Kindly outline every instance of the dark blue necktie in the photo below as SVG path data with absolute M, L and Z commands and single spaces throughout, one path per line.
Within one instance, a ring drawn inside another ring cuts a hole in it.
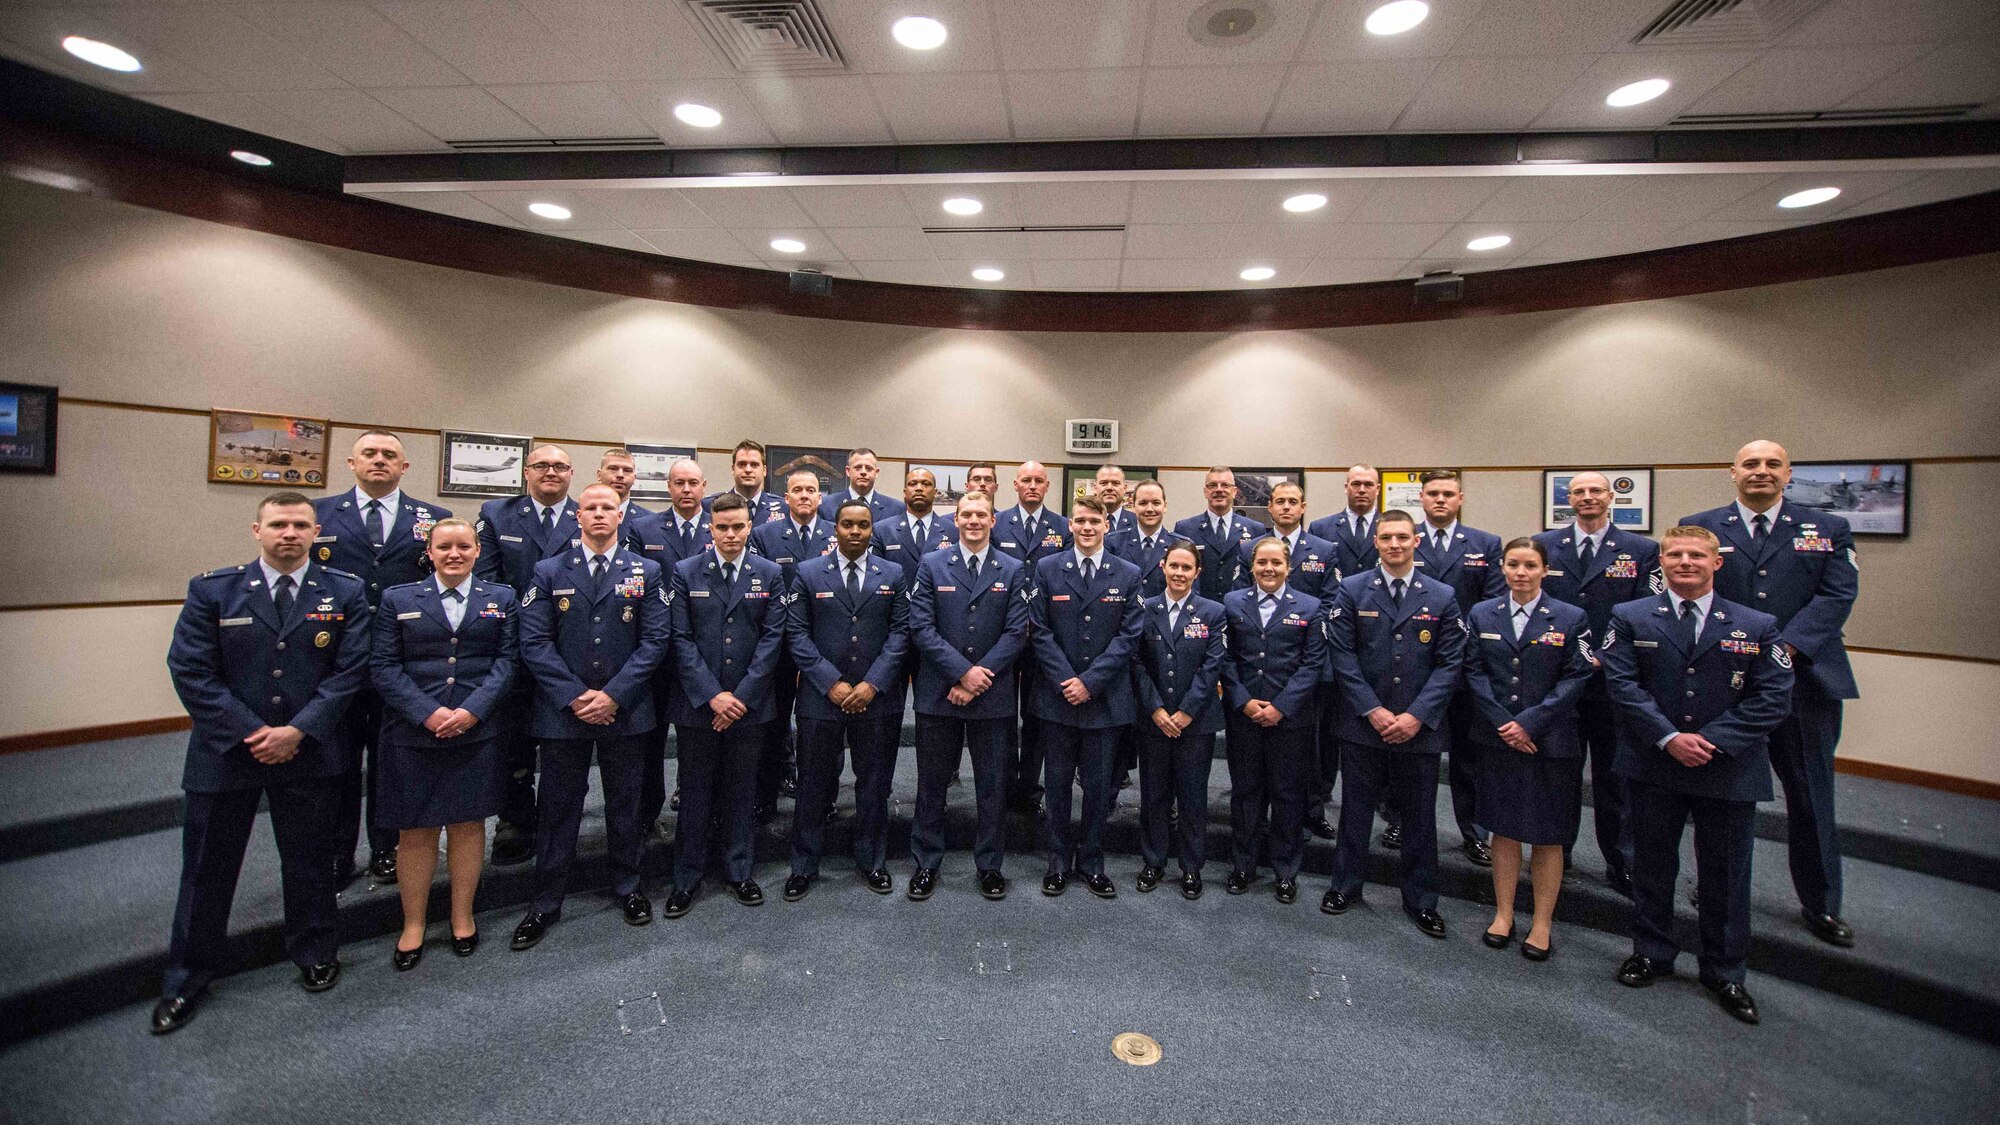
M 294 590 L 295 582 L 291 575 L 280 575 L 275 584 L 274 601 L 282 621 L 288 621 L 295 602 Z
M 1580 570 L 1586 578 L 1591 571 L 1595 557 L 1594 538 L 1586 537 L 1583 541 L 1579 555 Z
M 379 500 L 370 500 L 366 507 L 365 528 L 369 543 L 378 548 L 384 544 L 386 536 L 383 507 Z

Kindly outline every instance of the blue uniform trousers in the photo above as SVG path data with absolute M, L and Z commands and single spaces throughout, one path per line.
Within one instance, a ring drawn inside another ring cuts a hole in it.
M 1011 738 L 1017 724 L 1014 716 L 979 719 L 963 719 L 919 713 L 916 717 L 916 747 L 918 771 L 918 790 L 911 839 L 912 860 L 919 870 L 938 868 L 945 846 L 944 821 L 949 785 L 956 776 L 963 751 L 970 749 L 978 823 L 973 852 L 977 871 L 1001 871 L 1005 854 L 1006 804 L 1013 768 Z
M 1843 721 L 1843 701 L 1828 694 L 1811 675 L 1799 675 L 1794 682 L 1792 713 L 1771 732 L 1769 746 L 1771 764 L 1786 801 L 1790 873 L 1801 904 L 1809 913 L 1840 915 L 1842 900 L 1842 867 L 1835 814 L 1834 759 Z
M 826 810 L 835 803 L 845 750 L 851 752 L 855 779 L 856 817 L 853 848 L 857 868 L 865 873 L 887 866 L 887 811 L 900 734 L 900 713 L 853 720 L 799 719 L 799 786 L 794 811 L 792 874 L 817 875 L 822 852 Z
M 338 812 L 338 827 L 333 838 L 333 858 L 339 867 L 343 858 L 351 860 L 365 823 L 371 853 L 395 850 L 399 837 L 397 830 L 376 827 L 376 767 L 382 700 L 372 689 L 364 688 L 355 694 L 343 719 L 346 729 L 344 737 L 360 757 L 359 768 L 344 774 Z
M 1671 966 L 1680 949 L 1673 937 L 1674 896 L 1679 867 L 1682 832 L 1689 819 L 1693 820 L 1701 949 L 1698 956 L 1701 980 L 1709 984 L 1743 982 L 1750 943 L 1751 860 L 1754 842 L 1755 804 L 1695 796 L 1629 779 L 1634 856 L 1634 890 L 1633 951 Z
M 1403 832 L 1399 872 L 1403 905 L 1407 910 L 1435 910 L 1438 900 L 1436 822 L 1437 755 L 1399 751 L 1346 742 L 1341 743 L 1342 796 L 1331 888 L 1353 898 L 1361 895 L 1375 808 L 1383 800 L 1396 810 Z
M 755 788 L 754 805 L 760 809 L 775 809 L 783 779 L 795 769 L 795 745 L 792 719 L 797 693 L 799 673 L 789 654 L 783 654 L 772 679 L 777 720 L 765 724 Z M 803 741 L 803 723 L 800 723 L 799 742 Z
M 1208 785 L 1216 739 L 1215 733 L 1184 732 L 1179 738 L 1167 738 L 1146 717 L 1129 729 L 1137 747 L 1141 794 L 1140 811 L 1142 858 L 1147 867 L 1164 867 L 1169 853 L 1169 819 L 1176 810 L 1178 814 L 1173 839 L 1182 872 L 1199 872 L 1205 861 L 1205 838 L 1208 816 Z
M 589 772 L 594 750 L 605 800 L 607 851 L 612 893 L 622 896 L 640 890 L 640 863 L 644 845 L 639 819 L 641 777 L 648 733 L 591 740 L 547 739 L 540 740 L 540 818 L 536 838 L 536 897 L 532 909 L 537 912 L 559 912 L 566 893 L 589 782 Z
M 1279 879 L 1296 879 L 1303 857 L 1303 827 L 1312 752 L 1317 733 L 1316 724 L 1293 727 L 1265 728 L 1236 713 L 1227 717 L 1226 753 L 1231 786 L 1232 869 L 1254 875 L 1261 849 Z
M 1627 780 L 1615 772 L 1614 763 L 1617 750 L 1615 707 L 1608 698 L 1587 693 L 1579 703 L 1577 713 L 1578 734 L 1588 757 L 1592 791 L 1592 808 L 1596 838 L 1609 874 L 1631 873 L 1632 847 Z M 1575 840 L 1574 836 L 1565 846 L 1565 854 L 1573 854 Z
M 1074 871 L 1088 876 L 1104 873 L 1102 831 L 1110 807 L 1110 779 L 1121 728 L 1082 728 L 1054 722 L 1039 723 L 1044 764 L 1044 841 L 1049 873 Z M 1071 824 L 1073 788 L 1080 778 L 1082 791 L 1080 825 Z
M 528 718 L 532 705 L 534 686 L 533 677 L 524 673 L 516 677 L 516 686 L 493 719 L 500 728 L 503 742 L 503 767 L 507 775 L 505 801 L 499 817 L 500 824 L 530 835 L 536 832 L 538 824 L 535 778 L 537 763 L 537 739 L 528 732 Z
M 679 786 L 681 795 L 676 845 L 675 886 L 691 893 L 699 884 L 707 867 L 711 844 L 710 817 L 720 819 L 726 880 L 735 883 L 751 879 L 754 856 L 754 788 L 767 723 L 737 723 L 720 733 L 704 722 L 676 724 Z

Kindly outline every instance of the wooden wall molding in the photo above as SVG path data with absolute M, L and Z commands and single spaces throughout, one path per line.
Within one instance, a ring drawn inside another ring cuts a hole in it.
M 28 751 L 189 730 L 192 724 L 187 715 L 81 727 L 11 736 L 0 737 L 0 754 Z
M 1991 800 L 2000 800 L 2000 783 L 1937 773 L 1913 768 L 1836 756 L 1834 765 L 1837 772 L 1901 783 Z

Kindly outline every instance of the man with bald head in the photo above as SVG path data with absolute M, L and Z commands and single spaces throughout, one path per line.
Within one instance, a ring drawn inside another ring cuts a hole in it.
M 1840 918 L 1842 877 L 1835 811 L 1833 762 L 1841 728 L 1843 700 L 1859 697 L 1841 633 L 1858 592 L 1858 562 L 1848 521 L 1837 515 L 1787 502 L 1783 496 L 1791 477 L 1791 459 L 1783 446 L 1760 439 L 1740 448 L 1729 471 L 1736 493 L 1735 502 L 1682 519 L 1681 523 L 1704 527 L 1718 536 L 1723 565 L 1714 582 L 1718 595 L 1776 617 L 1782 646 L 1796 667 L 1791 713 L 1770 736 L 1770 758 L 1786 800 L 1790 868 L 1807 926 L 1820 939 L 1842 947 L 1853 944 L 1853 930 Z
M 1548 562 L 1542 590 L 1550 597 L 1583 608 L 1595 639 L 1605 637 L 1614 605 L 1658 594 L 1665 588 L 1656 541 L 1615 526 L 1615 483 L 1603 473 L 1584 470 L 1568 481 L 1568 502 L 1576 517 L 1570 527 L 1542 532 L 1534 537 L 1543 547 Z M 1632 895 L 1632 851 L 1627 786 L 1613 766 L 1617 747 L 1614 706 L 1601 667 L 1590 679 L 1578 708 L 1578 728 L 1589 763 L 1595 829 L 1610 886 L 1628 897 Z M 1565 856 L 1573 854 L 1574 836 L 1565 844 Z M 1621 478 L 1617 483 L 1629 491 L 1632 483 Z
M 1052 481 L 1045 465 L 1032 459 L 1017 467 L 1013 484 L 1018 504 L 996 514 L 991 537 L 992 547 L 1024 562 L 1030 575 L 1039 560 L 1067 552 L 1072 544 L 1068 519 L 1060 512 L 1043 507 Z M 1039 812 L 1043 770 L 1042 721 L 1031 709 L 1029 689 L 1033 677 L 1023 675 L 1019 681 L 1020 730 L 1015 757 L 1015 772 L 1009 799 L 1021 812 Z
M 913 587 L 918 565 L 924 555 L 958 543 L 959 534 L 952 516 L 934 510 L 937 488 L 935 474 L 929 469 L 915 465 L 907 470 L 904 487 L 905 512 L 899 518 L 875 524 L 872 549 L 883 558 L 897 563 L 902 573 L 901 582 L 906 597 Z
M 525 472 L 526 493 L 482 504 L 476 528 L 480 549 L 474 572 L 479 579 L 508 584 L 520 598 L 533 583 L 535 567 L 545 559 L 555 557 L 580 543 L 576 502 L 568 498 L 575 470 L 571 458 L 561 447 L 544 443 L 530 451 Z M 535 787 L 536 740 L 527 733 L 527 717 L 533 689 L 531 677 L 521 675 L 503 721 L 503 760 L 509 775 L 506 800 L 495 833 L 492 858 L 496 866 L 523 863 L 533 856 L 532 844 L 537 824 Z
M 1310 534 L 1333 543 L 1341 549 L 1340 566 L 1343 576 L 1359 573 L 1375 567 L 1378 559 L 1373 537 L 1373 526 L 1380 495 L 1380 472 L 1371 465 L 1357 464 L 1347 470 L 1344 487 L 1345 501 L 1343 509 L 1313 522 L 1307 527 Z
M 1093 492 L 1105 509 L 1107 536 L 1133 528 L 1137 522 L 1135 513 L 1125 505 L 1130 494 L 1127 488 L 1126 474 L 1121 466 L 1107 463 L 1096 469 Z

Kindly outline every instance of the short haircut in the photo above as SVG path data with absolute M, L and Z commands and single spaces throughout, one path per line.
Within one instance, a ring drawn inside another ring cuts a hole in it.
M 1162 482 L 1156 479 L 1145 479 L 1133 486 L 1132 493 L 1135 500 L 1139 491 L 1147 487 L 1156 488 L 1160 493 L 1163 501 L 1166 497 L 1166 491 Z
M 1351 474 L 1357 471 L 1365 472 L 1375 477 L 1379 485 L 1380 475 L 1379 469 L 1369 464 L 1362 463 L 1353 465 L 1348 468 L 1347 473 Z
M 1092 495 L 1084 495 L 1074 499 L 1071 510 L 1082 509 L 1093 512 L 1102 518 L 1106 514 L 1104 505 Z
M 1212 466 L 1206 471 L 1205 476 L 1212 476 L 1218 474 L 1228 474 L 1233 483 L 1235 475 L 1233 469 L 1227 466 Z
M 976 463 L 967 467 L 967 472 L 968 478 L 975 470 L 984 469 L 993 474 L 997 481 L 997 467 L 991 463 Z
M 705 480 L 705 472 L 697 460 L 687 457 L 682 457 L 674 460 L 669 467 L 669 478 L 684 465 L 693 468 L 698 478 Z
M 1098 466 L 1095 475 L 1100 476 L 1108 470 L 1117 472 L 1122 478 L 1124 475 L 1124 471 L 1119 465 L 1108 463 Z
M 869 513 L 872 522 L 872 510 L 866 502 L 859 499 L 851 498 L 839 505 L 835 513 L 837 522 L 846 511 L 852 508 L 859 508 Z
M 449 517 L 435 522 L 429 530 L 426 536 L 426 545 L 434 540 L 438 532 L 448 529 L 461 529 L 474 534 L 476 539 L 476 528 L 470 521 L 457 517 Z
M 878 454 L 870 448 L 866 447 L 857 447 L 848 452 L 848 457 L 850 460 L 864 455 L 873 458 L 880 459 Z
M 634 455 L 628 449 L 621 447 L 614 447 L 606 450 L 601 454 L 599 463 L 600 467 L 614 459 L 629 461 L 635 461 Z
M 534 455 L 544 450 L 553 450 L 562 454 L 566 462 L 570 460 L 568 453 L 561 447 L 552 443 L 540 443 L 531 448 L 529 455 L 531 462 L 534 458 Z
M 1677 525 L 1667 530 L 1661 538 L 1662 546 L 1669 539 L 1689 539 L 1703 541 L 1711 553 L 1720 555 L 1720 542 L 1716 535 L 1707 528 L 1694 525 Z
M 381 437 L 395 440 L 400 447 L 403 443 L 399 435 L 385 430 L 377 429 L 368 429 L 359 434 L 356 439 L 357 443 L 364 439 L 372 437 Z
M 730 511 L 742 510 L 747 513 L 749 506 L 748 501 L 732 490 L 720 494 L 713 502 L 711 506 L 711 517 Z
M 936 475 L 931 469 L 926 466 L 913 464 L 906 467 L 905 479 L 908 480 L 917 473 L 921 472 L 930 477 L 935 484 Z
M 1424 471 L 1420 477 L 1420 484 L 1426 485 L 1432 482 L 1442 480 L 1457 483 L 1462 491 L 1463 483 L 1458 472 L 1454 470 L 1438 469 Z
M 1298 492 L 1302 500 L 1304 493 L 1303 486 L 1299 482 L 1288 480 L 1282 480 L 1272 485 L 1270 491 L 1273 497 L 1279 489 L 1289 488 Z
M 786 487 L 788 491 L 792 481 L 801 476 L 811 479 L 816 489 L 820 484 L 817 473 L 808 468 L 797 468 L 786 475 Z
M 1506 555 L 1517 549 L 1531 549 L 1539 556 L 1546 567 L 1548 556 L 1546 546 L 1539 540 L 1526 536 L 1513 538 L 1504 545 L 1502 555 L 1504 560 Z
M 312 500 L 297 491 L 281 491 L 265 496 L 259 503 L 257 509 L 257 518 L 261 523 L 265 509 L 274 506 L 301 506 L 312 507 Z M 317 513 L 314 520 L 317 521 Z
M 1202 551 L 1190 542 L 1183 540 L 1170 545 L 1162 556 L 1162 562 L 1176 552 L 1182 552 L 1188 554 L 1193 560 L 1198 573 L 1202 568 Z
M 746 451 L 753 451 L 757 453 L 761 462 L 768 464 L 768 455 L 765 445 L 749 439 L 744 439 L 736 444 L 732 450 L 732 462 L 735 455 Z
M 982 490 L 972 489 L 963 494 L 956 503 L 961 510 L 968 503 L 980 503 L 985 505 L 990 515 L 994 509 L 993 501 L 990 494 Z
M 1255 540 L 1251 545 L 1250 555 L 1253 560 L 1264 545 L 1276 545 L 1285 559 L 1289 561 L 1290 549 L 1285 540 L 1276 536 L 1266 535 Z
M 1389 509 L 1376 518 L 1376 524 L 1378 532 L 1382 524 L 1393 523 L 1401 523 L 1410 525 L 1414 531 L 1416 521 L 1410 513 L 1402 509 Z

